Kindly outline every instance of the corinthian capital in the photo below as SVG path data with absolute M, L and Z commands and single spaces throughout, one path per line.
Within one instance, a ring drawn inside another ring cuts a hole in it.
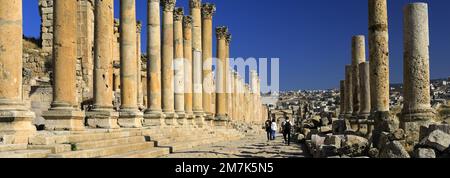
M 226 39 L 228 32 L 228 27 L 222 26 L 220 26 L 216 28 L 216 35 L 218 40 Z
M 201 8 L 201 0 L 190 0 L 190 8 L 192 9 L 197 8 Z
M 174 9 L 174 21 L 180 21 L 183 19 L 184 13 L 184 9 L 182 7 L 178 7 Z
M 229 45 L 232 39 L 232 36 L 229 32 L 226 36 L 226 44 Z
M 161 6 L 163 7 L 163 11 L 170 12 L 174 11 L 175 6 L 176 2 L 176 0 L 161 0 Z
M 142 25 L 141 21 L 137 21 L 136 25 L 137 29 L 137 33 L 141 33 L 142 29 Z
M 202 5 L 202 18 L 207 19 L 212 19 L 212 17 L 216 11 L 216 6 L 214 4 L 208 3 L 206 3 Z
M 192 22 L 193 22 L 192 16 L 184 16 L 183 21 L 183 26 L 186 27 L 191 27 L 192 26 Z

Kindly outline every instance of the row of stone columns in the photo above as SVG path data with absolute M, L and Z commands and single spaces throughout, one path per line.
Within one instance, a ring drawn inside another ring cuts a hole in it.
M 120 0 L 120 62 L 121 106 L 117 112 L 113 107 L 113 78 L 114 0 L 95 1 L 94 98 L 94 108 L 86 113 L 80 109 L 76 88 L 76 28 L 77 0 L 67 0 L 63 1 L 54 1 L 54 38 L 53 42 L 54 80 L 53 100 L 50 110 L 43 113 L 47 130 L 65 130 L 76 131 L 83 130 L 86 124 L 91 127 L 112 129 L 121 128 L 138 128 L 144 126 L 193 126 L 202 127 L 206 125 L 205 117 L 215 125 L 224 126 L 230 121 L 259 123 L 261 118 L 261 113 L 264 109 L 261 103 L 259 81 L 256 71 L 252 73 L 250 81 L 252 88 L 247 87 L 244 80 L 229 65 L 231 36 L 226 26 L 216 28 L 217 46 L 216 86 L 214 86 L 212 71 L 212 17 L 216 7 L 212 4 L 201 4 L 201 0 L 190 0 L 191 16 L 185 16 L 183 8 L 175 8 L 176 0 L 148 0 L 148 31 L 147 92 L 147 108 L 143 111 L 140 51 L 140 24 L 136 24 L 136 0 Z M 0 0 L 3 5 L 0 9 L 0 72 L 2 76 L 0 80 L 0 137 L 5 141 L 17 143 L 26 141 L 27 136 L 36 130 L 31 123 L 34 116 L 23 104 L 22 83 L 22 2 L 18 0 Z M 214 95 L 216 110 L 212 109 Z M 160 7 L 162 7 L 162 24 L 160 18 Z
M 389 61 L 387 4 L 386 0 L 368 0 L 369 4 L 369 59 L 370 63 L 365 62 L 365 57 L 364 36 L 357 36 L 353 37 L 352 48 L 352 65 L 347 65 L 345 72 L 345 81 L 341 81 L 341 117 L 351 121 L 352 129 L 356 131 L 361 131 L 361 123 L 368 124 L 369 126 L 367 133 L 372 136 L 374 144 L 377 145 L 380 132 L 393 132 L 392 123 L 397 118 L 389 114 L 389 94 L 390 90 L 389 81 Z M 434 116 L 430 103 L 429 48 L 428 11 L 428 7 L 426 3 L 412 3 L 404 6 L 404 94 L 403 92 L 404 102 L 400 120 L 400 128 L 404 129 L 406 133 L 408 142 L 413 143 L 418 143 L 420 127 L 428 125 Z

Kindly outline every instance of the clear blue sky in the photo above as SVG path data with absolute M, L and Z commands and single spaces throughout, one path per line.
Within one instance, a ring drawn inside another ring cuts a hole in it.
M 367 0 L 238 0 L 202 0 L 217 4 L 217 12 L 214 18 L 214 26 L 228 25 L 233 36 L 231 51 L 231 57 L 263 57 L 267 58 L 276 57 L 280 58 L 280 90 L 313 89 L 322 89 L 338 87 L 339 81 L 344 78 L 344 65 L 350 63 L 351 57 L 351 36 L 360 34 L 367 35 L 368 21 Z M 441 78 L 450 76 L 450 10 L 450 0 L 421 0 L 429 3 L 431 43 L 430 50 L 431 78 Z M 403 68 L 402 20 L 403 16 L 402 11 L 404 5 L 410 2 L 418 2 L 413 0 L 388 0 L 390 33 L 391 69 L 391 82 L 395 83 L 402 82 Z M 24 35 L 38 37 L 40 32 L 40 19 L 38 9 L 38 0 L 24 0 Z M 146 0 L 137 0 L 137 19 L 146 23 Z M 142 38 L 142 51 L 146 51 L 146 29 L 144 26 Z M 184 7 L 188 12 L 188 0 L 178 0 L 177 4 Z M 118 16 L 119 0 L 116 0 L 116 16 Z

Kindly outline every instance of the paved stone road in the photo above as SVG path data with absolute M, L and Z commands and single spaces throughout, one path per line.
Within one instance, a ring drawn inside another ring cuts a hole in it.
M 197 147 L 192 149 L 174 153 L 169 155 L 164 156 L 163 158 L 299 158 L 308 157 L 303 150 L 304 146 L 299 144 L 293 143 L 289 146 L 283 143 L 282 136 L 278 135 L 277 140 L 268 142 L 265 135 L 248 135 L 243 139 L 239 140 L 230 142 L 223 142 L 205 146 Z

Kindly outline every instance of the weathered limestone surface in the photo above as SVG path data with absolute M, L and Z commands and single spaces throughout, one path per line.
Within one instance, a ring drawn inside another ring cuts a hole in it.
M 203 108 L 206 115 L 206 120 L 212 120 L 214 116 L 213 116 L 211 100 L 213 91 L 212 89 L 213 77 L 212 73 L 213 57 L 213 44 L 212 40 L 213 32 L 212 18 L 216 10 L 216 8 L 214 4 L 207 3 L 202 5 L 202 57 L 203 67 L 202 71 L 203 77 Z
M 353 110 L 353 90 L 352 71 L 353 69 L 351 65 L 347 65 L 345 68 L 345 76 L 346 74 L 345 81 L 345 104 L 346 106 L 345 118 L 348 119 L 352 116 Z
M 84 130 L 84 125 L 83 120 L 85 116 L 84 112 L 80 112 L 77 95 L 76 78 L 76 58 L 77 42 L 76 35 L 77 25 L 76 20 L 77 4 L 77 0 L 69 0 L 65 1 L 55 1 L 53 6 L 54 10 L 54 37 L 53 41 L 54 81 L 53 100 L 51 109 L 43 114 L 46 121 L 46 129 L 51 130 Z
M 136 7 L 135 0 L 121 0 L 120 3 L 120 52 L 121 59 L 120 63 L 121 71 L 121 105 L 119 113 L 119 124 L 121 127 L 132 128 L 137 128 L 142 127 L 143 114 L 139 111 L 137 97 L 138 90 L 137 63 L 137 57 L 136 26 L 137 28 L 136 19 Z
M 221 26 L 216 28 L 217 44 L 217 67 L 216 72 L 217 70 L 216 77 L 216 113 L 215 124 L 218 126 L 223 126 L 226 122 L 228 119 L 226 111 L 227 107 L 226 102 L 226 84 L 225 86 L 226 80 L 226 64 L 225 66 L 226 58 L 226 37 L 228 33 L 228 28 L 226 27 Z
M 190 12 L 193 20 L 192 25 L 192 44 L 193 58 L 192 56 L 193 64 L 193 111 L 196 118 L 196 122 L 197 126 L 202 127 L 205 125 L 204 119 L 203 102 L 203 82 L 202 73 L 203 69 L 202 60 L 202 27 L 201 0 L 189 0 Z
M 388 39 L 389 41 L 388 30 L 388 23 L 387 4 L 386 0 L 369 0 L 369 51 L 370 57 L 371 95 L 371 102 L 372 112 L 384 112 L 389 111 L 389 46 Z
M 431 100 L 430 95 L 430 81 L 429 48 L 429 35 L 428 12 L 428 5 L 425 3 L 413 3 L 405 6 L 404 11 L 404 103 L 402 112 L 402 116 L 400 124 L 401 128 L 405 130 L 408 136 L 407 141 L 415 143 L 419 141 L 419 132 L 421 126 L 428 126 L 434 117 L 434 114 L 430 104 Z
M 181 125 L 186 125 L 187 123 L 184 105 L 185 105 L 184 97 L 184 91 L 185 93 L 184 87 L 185 83 L 184 72 L 184 58 L 183 35 L 183 22 L 184 12 L 183 8 L 175 8 L 174 13 L 174 80 L 175 84 L 174 89 L 175 99 L 174 97 L 175 107 L 175 111 L 178 117 L 178 123 Z
M 186 114 L 186 118 L 188 119 L 188 124 L 190 125 L 194 125 L 195 123 L 193 119 L 194 119 L 193 107 L 193 79 L 192 81 L 193 76 L 192 65 L 193 65 L 192 56 L 192 17 L 190 16 L 184 16 L 183 21 L 183 37 L 184 59 L 184 64 L 185 62 L 184 69 L 184 88 L 185 106 L 184 106 Z
M 346 82 L 345 80 L 341 80 L 340 83 L 340 114 L 339 118 L 344 118 L 344 117 L 346 110 L 345 105 L 346 107 L 345 100 L 345 82 Z
M 114 31 L 112 27 L 114 24 L 114 0 L 105 0 L 103 1 L 96 1 L 95 8 L 95 17 L 96 21 L 95 26 L 95 40 L 94 61 L 95 59 L 94 68 L 94 108 L 92 112 L 86 113 L 88 120 L 88 126 L 95 128 L 118 128 L 118 113 L 113 110 L 113 92 L 112 88 L 113 66 L 113 39 Z
M 0 139 L 2 143 L 11 144 L 27 143 L 28 136 L 34 133 L 36 129 L 31 124 L 32 120 L 35 116 L 33 112 L 28 111 L 24 106 L 23 100 L 22 79 L 22 28 L 22 0 L 1 0 L 0 15 L 0 97 Z
M 145 113 L 144 118 L 144 125 L 149 126 L 160 126 L 165 124 L 161 104 L 162 100 L 161 91 L 161 39 L 160 4 L 160 0 L 149 0 L 148 3 L 148 19 L 147 50 L 148 55 L 147 68 L 147 97 L 148 107 Z
M 389 118 L 389 94 L 390 90 L 389 69 L 389 43 L 388 23 L 387 0 L 368 0 L 369 14 L 369 57 L 370 65 L 371 111 L 371 118 L 374 122 L 373 143 L 377 145 L 380 134 L 384 131 L 388 131 L 386 126 L 390 119 Z
M 357 36 L 352 37 L 352 76 L 353 104 L 353 116 L 358 116 L 358 115 L 360 111 L 361 99 L 360 95 L 361 91 L 360 92 L 359 64 L 360 64 L 366 61 L 365 50 L 365 38 L 362 34 Z
M 139 110 L 144 110 L 144 97 L 143 90 L 142 73 L 142 66 L 141 47 L 141 37 L 142 25 L 140 21 L 137 22 L 136 33 L 136 60 L 137 68 L 136 66 L 137 73 L 136 78 L 137 76 L 137 103 Z
M 226 76 L 225 80 L 226 98 L 226 102 L 227 112 L 226 112 L 229 118 L 231 119 L 232 105 L 232 98 L 231 94 L 232 88 L 231 77 L 230 58 L 230 45 L 232 38 L 232 36 L 229 32 L 226 37 L 226 41 L 225 50 L 226 54 L 225 63 L 225 73 L 226 71 L 225 78 Z M 257 110 L 254 111 L 257 112 Z
M 364 118 L 365 120 L 370 114 L 371 105 L 370 100 L 370 65 L 368 62 L 364 62 L 360 64 L 359 64 L 360 84 L 360 105 L 359 116 Z
M 176 0 L 162 0 L 161 4 L 163 8 L 163 22 L 162 53 L 162 108 L 164 113 L 166 117 L 165 120 L 167 125 L 177 125 L 174 102 L 174 75 L 173 71 L 174 53 L 174 20 L 173 16 L 175 5 Z

